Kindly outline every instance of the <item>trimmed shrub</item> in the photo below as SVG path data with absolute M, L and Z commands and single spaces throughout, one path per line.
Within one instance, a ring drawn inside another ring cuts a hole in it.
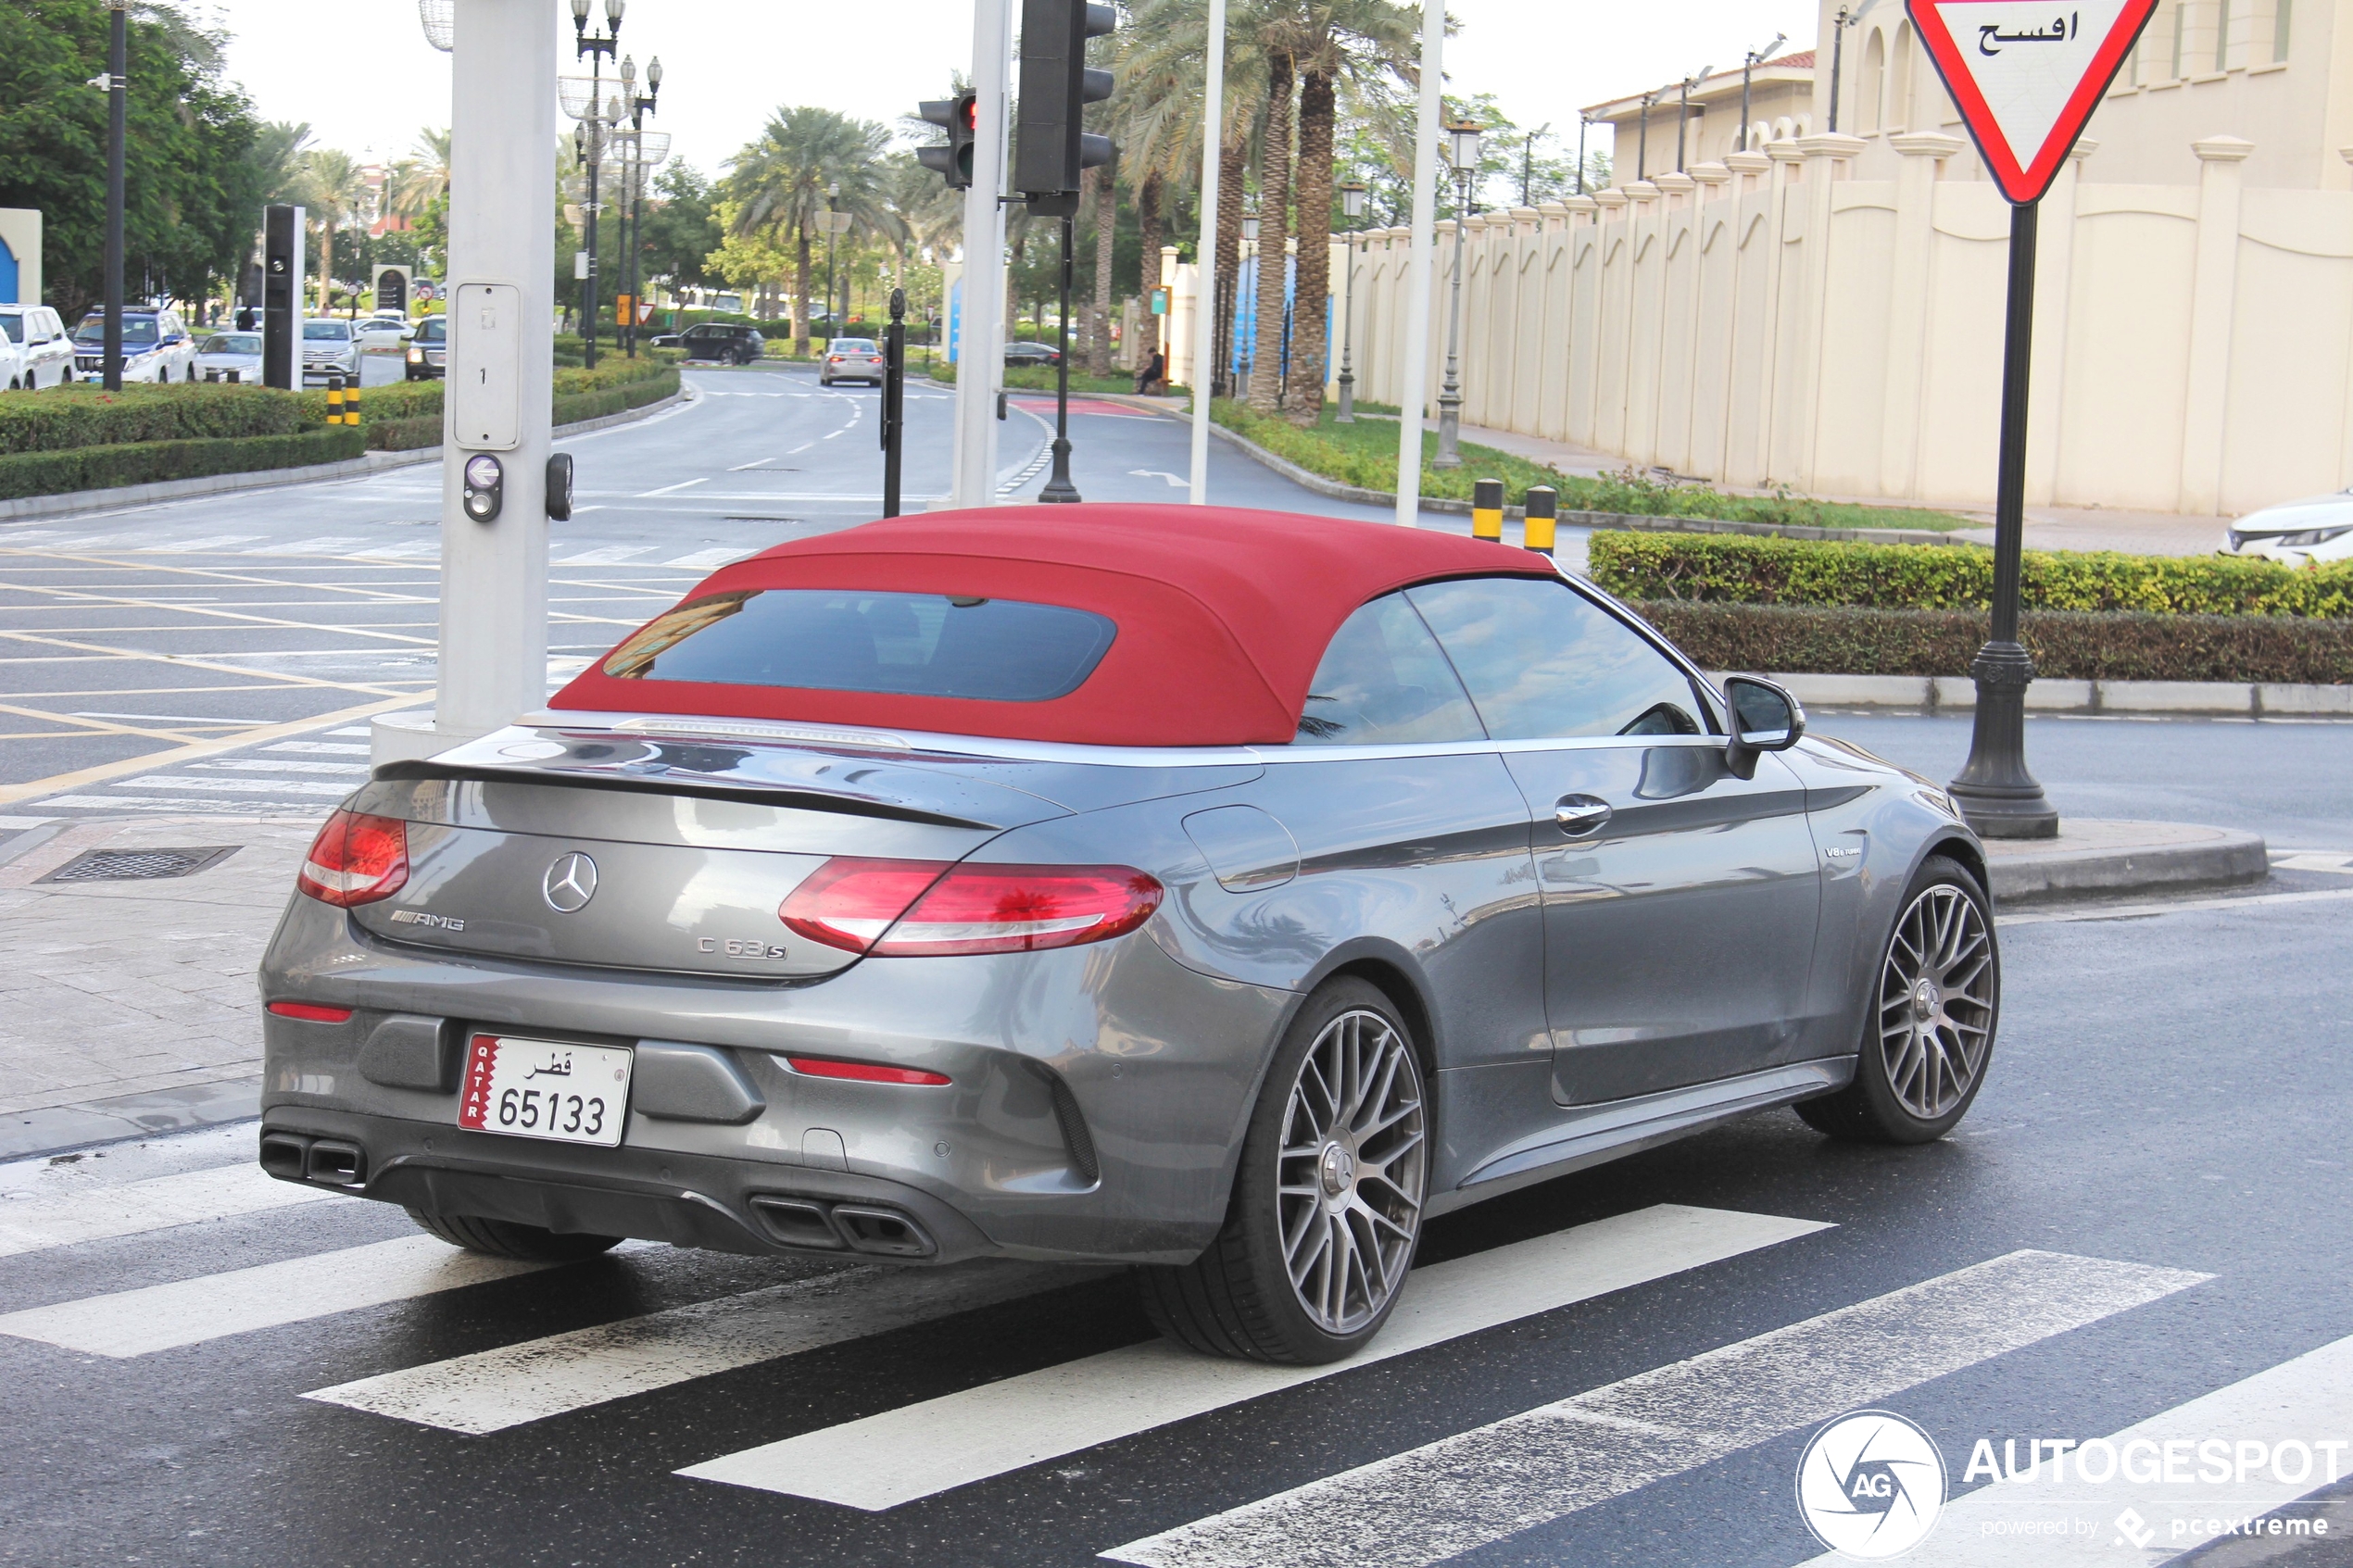
M 2021 635 L 2044 678 L 2079 680 L 2353 684 L 2353 621 L 2285 617 L 2052 612 L 2023 617 Z M 1989 633 L 1986 615 L 1969 611 L 1772 606 L 1651 600 L 1631 606 L 1699 663 L 1711 671 L 1963 677 Z
M 403 382 L 366 388 L 359 393 L 359 407 L 364 426 L 381 420 L 407 420 L 431 415 L 437 420 L 443 408 L 444 383 L 438 381 Z M 306 390 L 299 395 L 307 424 L 323 424 L 328 412 L 327 391 L 321 388 Z
M 145 442 L 292 434 L 315 419 L 307 420 L 297 395 L 258 386 L 218 383 L 161 385 L 133 384 L 111 394 L 86 383 L 38 395 L 0 398 L 0 456 Z
M 441 445 L 444 438 L 444 419 L 439 413 L 430 415 L 383 420 L 369 419 L 362 428 L 370 450 L 396 451 L 414 450 Z
M 1992 601 L 1994 553 L 1975 546 L 1878 546 L 1732 535 L 1652 533 L 1607 529 L 1592 534 L 1589 548 L 1593 581 L 1622 598 L 1709 603 L 1793 604 L 1894 609 L 1986 609 Z M 2167 615 L 2353 617 L 2353 562 L 2301 570 L 2265 560 L 2212 557 L 2170 558 L 2108 553 L 2029 551 L 2022 565 L 2022 605 L 2032 610 L 2132 611 Z
M 195 477 L 307 466 L 359 457 L 367 445 L 365 429 L 341 426 L 291 433 L 229 438 L 141 442 L 0 456 L 0 499 L 93 490 Z

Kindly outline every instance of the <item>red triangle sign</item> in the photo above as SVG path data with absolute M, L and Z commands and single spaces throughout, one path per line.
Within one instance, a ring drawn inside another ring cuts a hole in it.
M 2156 8 L 2158 0 L 1906 0 L 1906 9 L 2000 189 L 2013 204 L 2032 204 L 2045 194 Z

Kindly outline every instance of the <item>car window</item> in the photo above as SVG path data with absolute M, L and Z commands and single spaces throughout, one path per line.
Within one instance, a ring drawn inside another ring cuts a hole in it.
M 121 325 L 122 340 L 126 347 L 153 345 L 159 340 L 155 318 L 124 315 Z M 87 345 L 100 345 L 104 342 L 104 318 L 94 316 L 82 322 L 75 334 L 76 341 Z
M 1466 685 L 1489 733 L 1498 740 L 1704 734 L 1706 711 L 1689 678 L 1648 641 L 1565 583 L 1528 578 L 1465 580 L 1410 588 L 1406 596 L 1428 622 Z
M 206 355 L 226 355 L 249 356 L 262 353 L 262 339 L 256 334 L 218 333 L 207 340 L 201 350 Z
M 305 320 L 302 335 L 306 341 L 348 341 L 351 332 L 346 322 L 333 320 Z
M 1024 702 L 1045 701 L 1066 696 L 1089 676 L 1117 634 L 1114 621 L 1094 612 L 1028 602 L 847 590 L 786 589 L 732 592 L 693 600 L 660 617 L 616 649 L 602 666 L 613 677 Z
M 1300 743 L 1351 746 L 1431 743 L 1482 739 L 1485 734 L 1462 685 L 1421 617 L 1402 595 L 1391 595 L 1365 605 L 1346 621 L 1331 641 L 1314 678 L 1298 729 Z
M 836 353 L 860 353 L 872 354 L 876 350 L 873 340 L 848 339 L 835 339 L 830 345 L 830 351 Z
M 443 340 L 446 331 L 446 317 L 434 316 L 424 320 L 419 324 L 415 341 L 419 343 L 437 343 Z
M 20 316 L 14 314 L 0 314 L 0 332 L 4 332 L 9 340 L 16 343 L 23 343 L 26 337 L 25 324 Z

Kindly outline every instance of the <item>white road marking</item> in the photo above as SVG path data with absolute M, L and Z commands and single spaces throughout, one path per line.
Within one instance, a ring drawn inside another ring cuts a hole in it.
M 1148 1568 L 1421 1568 L 1639 1489 L 1828 1417 L 2203 1283 L 2210 1275 L 2038 1251 L 2020 1251 L 1640 1374 L 1107 1551 L 1103 1558 Z
M 609 546 L 589 550 L 581 554 L 551 561 L 550 565 L 567 567 L 591 565 L 616 564 L 650 552 L 653 546 Z
M 157 773 L 128 780 L 112 781 L 108 787 L 116 789 L 216 792 L 251 794 L 287 794 L 338 798 L 349 793 L 352 785 L 286 780 L 217 779 L 182 774 Z
M 2103 905 L 1996 914 L 2000 927 L 2061 922 L 2080 922 L 2145 918 L 2207 910 L 2227 910 L 2340 901 L 2353 898 L 2353 889 L 2333 888 L 2301 892 L 2117 905 Z
M 416 1236 L 0 1315 L 0 1334 L 89 1354 L 126 1359 L 538 1271 L 549 1265 L 498 1259 L 457 1249 L 430 1236 Z
M 648 492 L 639 494 L 635 498 L 650 498 L 667 495 L 685 489 L 709 483 L 708 476 L 687 481 Z
M 2321 853 L 2302 853 L 2271 861 L 2273 869 L 2353 873 L 2353 857 Z
M 865 1337 L 1099 1276 L 1100 1271 L 988 1262 L 949 1270 L 925 1271 L 859 1268 L 554 1336 L 312 1391 L 303 1397 L 470 1435 L 488 1433 L 804 1351 Z
M 51 1194 L 10 1195 L 11 1200 L 0 1204 L 0 1256 L 139 1234 L 185 1224 L 314 1202 L 339 1196 L 329 1189 L 275 1180 L 250 1161 L 142 1180 Z
M 238 771 L 267 773 L 328 775 L 365 778 L 371 771 L 367 764 L 253 759 L 228 759 L 193 762 L 185 765 L 195 770 Z
M 367 757 L 371 756 L 371 747 L 364 745 L 340 745 L 333 743 L 294 740 L 271 744 L 258 748 L 262 752 Z M 341 730 L 330 733 L 343 734 L 349 733 Z
M 429 540 L 389 546 L 355 552 L 361 558 L 371 560 L 418 561 L 437 558 L 442 550 L 438 540 Z
M 1819 1222 L 1664 1205 L 1416 1271 L 1390 1321 L 1368 1348 L 1346 1364 L 1315 1367 L 1270 1366 L 1203 1357 L 1160 1341 L 1122 1348 L 715 1459 L 680 1471 L 679 1474 L 878 1511 L 1489 1328 L 1831 1228 Z
M 50 797 L 38 803 L 44 809 L 89 809 L 117 813 L 145 813 L 164 815 L 216 815 L 249 817 L 260 812 L 314 820 L 324 813 L 317 804 L 250 799 L 208 799 L 182 797 L 142 798 L 70 795 Z
M 2047 1471 L 2021 1472 L 2016 1482 L 1998 1482 L 1952 1500 L 1929 1538 L 1903 1559 L 1907 1568 L 1972 1568 L 1992 1560 L 1992 1539 L 2011 1539 L 2021 1562 L 2030 1549 L 2035 1568 L 2068 1568 L 2161 1563 L 2205 1543 L 2215 1533 L 2173 1532 L 2174 1519 L 2250 1523 L 2344 1475 L 2349 1442 L 2340 1442 L 2334 1459 L 2311 1452 L 2316 1440 L 2353 1439 L 2353 1338 L 2345 1338 L 2152 1417 L 2103 1439 L 2117 1457 L 2108 1483 L 2085 1482 L 2064 1458 Z M 2133 1468 L 2144 1474 L 2163 1463 L 2169 1443 L 2196 1485 L 2133 1484 L 2123 1475 L 2125 1449 L 2135 1442 L 2152 1445 L 2133 1454 Z M 2205 1483 L 2200 1441 L 2227 1439 L 2231 1471 L 2228 1482 Z M 2113 1524 L 2129 1508 L 2156 1534 L 2143 1549 L 2129 1549 Z M 1830 1568 L 1850 1561 L 1831 1553 L 1801 1567 Z M 2096 1532 L 2086 1535 L 2071 1524 L 2085 1517 L 2096 1522 Z M 2275 1455 L 2283 1444 L 2304 1449 L 2295 1459 Z M 2095 1449 L 2094 1468 L 2109 1469 L 2108 1455 Z M 2244 1481 L 2237 1466 L 2250 1461 Z M 2241 1445 L 2260 1444 L 2260 1454 Z
M 712 570 L 741 558 L 750 553 L 735 546 L 722 546 L 705 550 L 660 563 L 662 567 L 704 571 Z
M 1165 481 L 1171 487 L 1183 488 L 1189 486 L 1189 480 L 1185 477 L 1159 470 L 1136 470 L 1129 471 L 1131 477 L 1156 478 Z
M 331 555 L 346 553 L 353 547 L 366 545 L 370 541 L 361 537 L 339 536 L 318 536 L 292 542 L 269 546 L 239 552 L 246 556 L 286 556 L 306 554 Z
M 260 535 L 216 535 L 197 539 L 179 541 L 141 546 L 136 553 L 195 553 L 249 542 L 265 537 Z
M 167 723 L 231 728 L 271 724 L 279 721 L 268 719 L 245 719 L 213 716 L 198 716 L 77 710 L 73 717 L 133 721 L 153 724 Z

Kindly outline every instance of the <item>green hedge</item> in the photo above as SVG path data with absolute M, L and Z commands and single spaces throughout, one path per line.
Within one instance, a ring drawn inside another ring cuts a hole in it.
M 673 365 L 652 365 L 641 360 L 648 373 L 607 376 L 607 367 L 600 365 L 596 371 L 560 370 L 557 375 L 557 395 L 554 402 L 554 421 L 560 426 L 645 407 L 673 395 L 680 389 L 680 371 Z M 582 378 L 568 388 L 567 378 Z
M 1991 605 L 1994 553 L 1972 546 L 1877 546 L 1731 535 L 1652 533 L 1605 529 L 1592 534 L 1589 545 L 1592 576 L 1607 590 L 1629 599 L 1758 604 L 1797 604 L 1894 609 L 1982 609 Z M 2162 615 L 2353 617 L 2353 562 L 2301 570 L 2264 560 L 2212 557 L 2167 558 L 2108 553 L 2029 551 L 2022 565 L 2022 603 L 2029 610 L 2139 611 Z
M 2051 612 L 2024 617 L 2021 633 L 2043 678 L 2081 680 L 2353 684 L 2353 621 L 2268 616 L 2186 616 L 2124 613 Z M 1968 611 L 1882 609 L 1648 601 L 1633 607 L 1705 668 L 1718 671 L 1962 677 L 1989 633 L 1985 615 Z
M 254 386 L 222 384 L 132 385 L 116 394 L 88 383 L 78 383 L 32 396 L 0 397 L 0 456 L 147 442 L 293 434 L 308 421 L 296 394 Z
M 363 424 L 371 424 L 379 420 L 407 420 L 430 415 L 437 419 L 442 408 L 443 384 L 440 381 L 404 381 L 391 384 L 362 389 L 359 397 Z M 314 425 L 324 424 L 329 408 L 325 389 L 309 389 L 299 394 L 306 422 Z
M 363 428 L 333 427 L 298 433 L 240 437 L 138 442 L 0 456 L 0 500 L 197 477 L 307 466 L 359 457 L 366 447 L 367 433 Z

